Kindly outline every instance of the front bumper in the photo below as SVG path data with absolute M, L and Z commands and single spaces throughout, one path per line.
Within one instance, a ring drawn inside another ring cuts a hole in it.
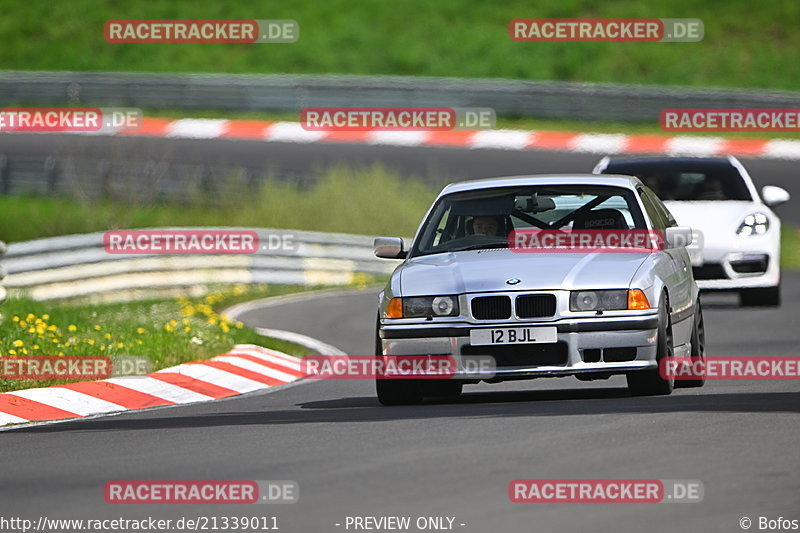
M 772 287 L 777 286 L 780 281 L 780 244 L 779 237 L 780 227 L 775 227 L 768 235 L 743 237 L 735 236 L 727 238 L 705 238 L 697 229 L 693 234 L 695 242 L 687 248 L 692 261 L 695 280 L 700 290 L 734 290 L 738 289 Z
M 608 375 L 656 367 L 657 313 L 627 317 L 574 319 L 527 323 L 513 322 L 486 324 L 463 323 L 393 324 L 391 320 L 384 320 L 379 330 L 384 355 L 448 355 L 460 360 L 465 356 L 492 356 L 496 362 L 496 370 L 482 374 L 474 371 L 460 373 L 453 377 L 491 381 L 585 374 Z M 487 329 L 511 327 L 536 327 L 556 326 L 557 343 L 492 346 L 470 346 L 470 330 L 475 329 Z
M 747 288 L 772 287 L 779 284 L 780 278 L 779 256 L 764 252 L 735 252 L 729 253 L 716 254 L 713 258 L 706 258 L 702 266 L 693 266 L 694 276 L 698 287 L 702 290 L 731 290 Z

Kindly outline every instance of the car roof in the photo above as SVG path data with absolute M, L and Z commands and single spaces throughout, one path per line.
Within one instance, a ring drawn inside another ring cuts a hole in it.
M 524 175 L 488 178 L 464 181 L 449 184 L 442 191 L 439 196 L 459 192 L 499 187 L 507 187 L 533 185 L 592 185 L 611 186 L 634 189 L 636 185 L 641 183 L 639 179 L 632 176 L 604 174 L 550 174 L 548 175 Z
M 730 157 L 711 157 L 677 156 L 660 156 L 638 157 L 626 157 L 608 157 L 608 164 L 644 163 L 655 164 L 661 163 L 680 164 L 694 164 L 698 163 L 709 164 L 715 164 L 731 166 L 733 163 Z

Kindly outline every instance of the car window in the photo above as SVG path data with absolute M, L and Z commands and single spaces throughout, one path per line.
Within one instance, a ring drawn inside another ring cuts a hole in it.
M 662 219 L 666 221 L 666 227 L 674 227 L 678 225 L 673 215 L 666 206 L 656 194 L 652 190 L 647 187 L 643 187 L 645 192 L 651 200 L 654 206 L 658 212 L 662 214 Z
M 445 252 L 463 251 L 483 247 L 507 247 L 509 232 L 519 229 L 646 229 L 646 224 L 633 191 L 625 188 L 589 185 L 576 185 L 524 186 L 484 189 L 447 195 L 439 199 L 429 215 L 411 252 L 411 256 Z
M 662 213 L 657 209 L 653 200 L 645 190 L 646 189 L 640 187 L 636 189 L 639 191 L 646 212 L 655 230 L 662 230 L 666 228 L 668 224 L 668 222 Z
M 619 174 L 636 176 L 663 201 L 727 201 L 732 200 L 751 201 L 752 197 L 744 179 L 736 168 L 727 161 L 709 161 L 685 159 L 677 160 L 633 160 L 611 161 L 603 171 L 604 174 Z

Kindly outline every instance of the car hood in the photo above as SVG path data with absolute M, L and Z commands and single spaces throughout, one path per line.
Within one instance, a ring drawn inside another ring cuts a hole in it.
M 503 249 L 494 249 L 429 255 L 410 259 L 399 268 L 400 288 L 403 296 L 465 293 L 512 290 L 546 290 L 592 288 L 628 288 L 635 273 L 649 253 L 521 253 Z M 519 283 L 512 285 L 505 282 L 510 279 L 519 279 Z
M 758 212 L 769 214 L 769 210 L 761 203 L 749 201 L 664 201 L 666 205 L 675 218 L 679 225 L 688 226 L 702 231 L 707 234 L 724 231 L 734 235 L 746 215 Z

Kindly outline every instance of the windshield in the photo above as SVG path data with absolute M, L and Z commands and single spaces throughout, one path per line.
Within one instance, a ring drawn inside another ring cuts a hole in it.
M 744 180 L 736 168 L 727 162 L 709 161 L 611 161 L 603 174 L 619 174 L 636 176 L 649 187 L 664 201 L 752 201 L 751 195 Z
M 508 236 L 514 229 L 647 229 L 634 192 L 624 188 L 590 185 L 548 185 L 484 189 L 448 195 L 440 198 L 428 218 L 410 256 L 484 249 L 508 247 Z

